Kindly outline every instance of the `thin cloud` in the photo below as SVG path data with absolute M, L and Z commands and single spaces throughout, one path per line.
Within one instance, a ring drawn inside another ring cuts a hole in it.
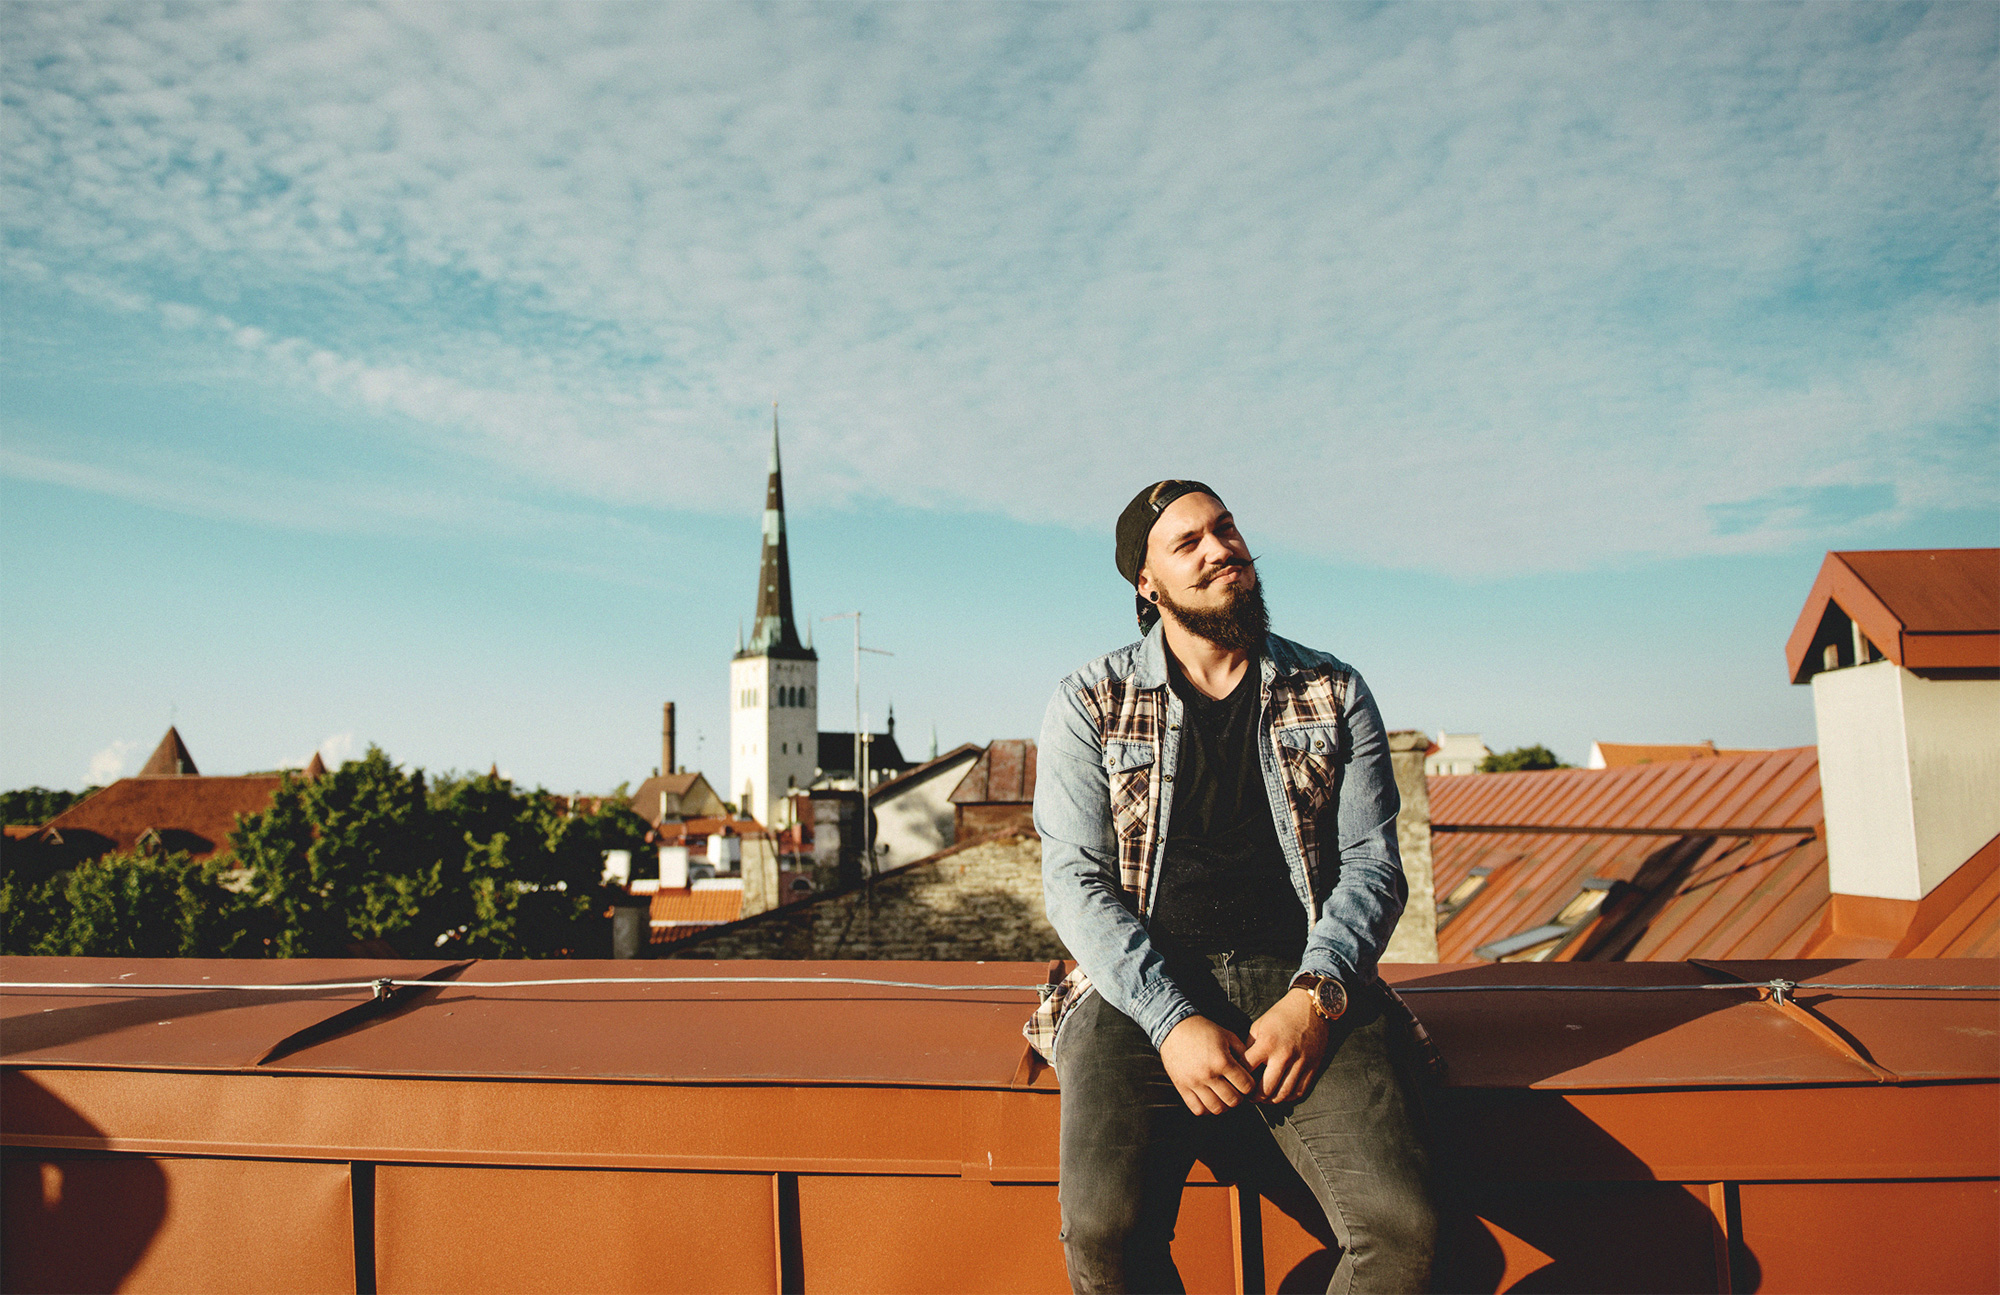
M 139 742 L 127 740 L 115 740 L 91 755 L 86 776 L 86 785 L 105 785 L 123 776 L 133 753 L 139 748 Z
M 2000 12 L 1991 6 L 1354 8 L 269 6 L 184 8 L 14 6 L 1 134 L 11 247 L 3 273 L 23 301 L 58 294 L 207 338 L 217 370 L 302 393 L 570 499 L 633 503 L 657 493 L 633 462 L 673 465 L 676 507 L 725 509 L 757 496 L 756 411 L 774 393 L 788 400 L 794 502 L 837 507 L 871 499 L 1095 528 L 1136 478 L 1198 470 L 1278 542 L 1311 553 L 1462 573 L 1573 568 L 1649 555 L 1819 542 L 1935 510 L 1996 506 L 1994 76 Z

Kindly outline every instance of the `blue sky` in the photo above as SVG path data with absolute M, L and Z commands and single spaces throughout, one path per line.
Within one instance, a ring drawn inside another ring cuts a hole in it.
M 1037 6 L 9 5 L 0 8 L 0 598 L 0 784 L 68 786 L 134 769 L 172 718 L 207 772 L 266 768 L 379 743 L 408 764 L 502 770 L 560 790 L 608 787 L 652 768 L 661 700 L 681 706 L 684 760 L 723 773 L 727 657 L 752 606 L 770 401 L 781 400 L 799 614 L 866 613 L 864 705 L 877 721 L 893 699 L 906 750 L 1033 733 L 1055 678 L 1131 635 L 1109 533 L 1124 499 L 1156 476 L 1201 476 L 1223 492 L 1264 561 L 1277 629 L 1335 651 L 1365 671 L 1392 726 L 1481 731 L 1497 747 L 1539 741 L 1580 762 L 1592 740 L 1810 743 L 1810 695 L 1785 684 L 1780 649 L 1825 549 L 1993 544 L 2000 529 L 2000 260 L 1994 199 L 2000 6 L 1974 5 Z M 825 697 L 848 695 L 848 629 L 819 626 Z

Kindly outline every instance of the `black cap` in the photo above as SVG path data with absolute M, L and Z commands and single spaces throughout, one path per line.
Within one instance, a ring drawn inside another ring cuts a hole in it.
M 1154 483 L 1143 489 L 1131 500 L 1120 515 L 1116 529 L 1116 562 L 1120 574 L 1136 588 L 1145 561 L 1150 533 L 1160 514 L 1183 495 L 1202 492 L 1221 502 L 1219 495 L 1210 487 L 1200 481 L 1169 479 Z M 1159 612 L 1142 597 L 1136 600 L 1137 618 L 1142 629 L 1149 631 Z

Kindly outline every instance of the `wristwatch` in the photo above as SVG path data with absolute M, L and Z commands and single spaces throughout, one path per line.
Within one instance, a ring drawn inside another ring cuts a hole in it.
M 1342 982 L 1335 978 L 1308 972 L 1302 972 L 1292 981 L 1291 988 L 1305 989 L 1310 994 L 1313 1010 L 1318 1016 L 1329 1022 L 1338 1020 L 1348 1008 L 1348 995 Z

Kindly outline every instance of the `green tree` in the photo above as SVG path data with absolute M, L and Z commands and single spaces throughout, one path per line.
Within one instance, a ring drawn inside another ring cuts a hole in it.
M 62 813 L 79 801 L 102 788 L 93 785 L 80 792 L 53 790 L 39 786 L 0 792 L 0 819 L 8 826 L 38 826 Z
M 1490 754 L 1479 764 L 1479 773 L 1501 772 L 1549 770 L 1574 767 L 1563 762 L 1552 752 L 1540 744 L 1516 748 L 1503 753 Z
M 265 811 L 244 817 L 230 836 L 230 851 L 239 865 L 249 870 L 249 893 L 269 911 L 275 928 L 270 952 L 277 956 L 345 957 L 351 942 L 384 939 L 408 955 L 418 951 L 409 944 L 419 929 L 436 929 L 434 909 L 444 884 L 442 861 L 421 772 L 406 773 L 373 745 L 365 756 L 311 780 L 288 773 Z
M 36 882 L 11 869 L 0 883 L 0 905 L 6 952 L 49 955 L 127 957 L 239 956 L 262 951 L 251 902 L 221 885 L 226 865 L 222 860 L 195 861 L 183 851 L 166 854 L 112 853 L 86 860 Z
M 427 788 L 422 770 L 406 772 L 373 746 L 367 755 L 315 780 L 287 777 L 266 812 L 245 818 L 230 838 L 233 855 L 250 873 L 250 892 L 268 911 L 276 931 L 270 951 L 280 956 L 342 956 L 359 940 L 383 940 L 406 956 L 530 957 L 599 954 L 608 949 L 601 878 L 603 849 L 637 847 L 647 827 L 628 807 L 608 805 L 593 815 L 573 815 L 544 790 L 522 793 L 496 774 L 442 777 Z

